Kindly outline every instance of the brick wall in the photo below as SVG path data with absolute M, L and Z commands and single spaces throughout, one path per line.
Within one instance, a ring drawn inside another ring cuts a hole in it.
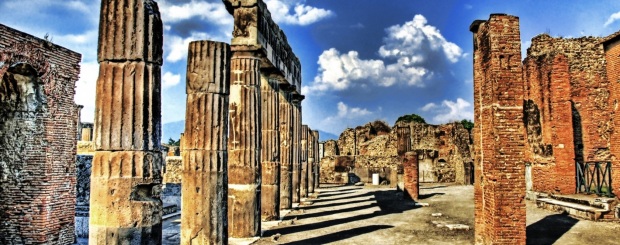
M 75 163 L 78 109 L 74 102 L 75 84 L 78 78 L 81 55 L 43 40 L 0 24 L 0 103 L 0 202 L 0 244 L 32 244 L 36 243 L 59 244 L 71 244 L 74 239 L 74 227 L 76 174 Z
M 605 39 L 603 43 L 605 52 L 607 78 L 610 85 L 611 95 L 609 104 L 611 105 L 614 124 L 616 129 L 611 135 L 610 142 L 610 149 L 612 157 L 612 190 L 616 196 L 620 196 L 620 131 L 617 129 L 620 124 L 620 112 L 618 111 L 620 100 L 620 32 L 616 32 Z

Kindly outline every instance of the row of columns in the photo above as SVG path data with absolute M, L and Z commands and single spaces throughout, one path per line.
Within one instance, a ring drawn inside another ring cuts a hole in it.
M 261 50 L 253 50 L 243 46 L 207 41 L 190 42 L 188 62 L 186 131 L 183 138 L 183 199 L 181 237 L 181 244 L 213 244 L 226 243 L 228 236 L 240 238 L 260 236 L 260 222 L 280 219 L 280 210 L 290 209 L 317 186 L 317 166 L 312 159 L 318 154 L 318 133 L 301 124 L 301 102 L 304 97 L 295 93 L 295 87 L 289 85 L 285 79 L 276 73 L 261 68 Z M 207 150 L 209 156 L 193 156 L 192 150 Z M 207 147 L 193 147 L 195 142 L 200 142 Z M 201 217 L 196 221 L 198 213 Z

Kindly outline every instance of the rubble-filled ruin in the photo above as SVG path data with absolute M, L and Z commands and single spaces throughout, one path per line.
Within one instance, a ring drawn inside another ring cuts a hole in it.
M 403 152 L 412 151 L 416 153 L 418 158 L 420 182 L 454 182 L 460 184 L 471 184 L 471 165 L 473 161 L 471 154 L 472 145 L 470 133 L 462 124 L 458 122 L 440 125 L 432 125 L 424 123 L 414 122 L 407 123 L 399 122 L 391 129 L 381 122 L 374 122 L 352 129 L 346 129 L 340 136 L 339 141 L 329 140 L 324 143 L 324 156 L 321 161 L 321 175 L 320 179 L 322 183 L 347 183 L 358 179 L 363 182 L 371 183 L 372 174 L 379 174 L 382 183 L 396 187 L 399 175 L 403 174 L 401 154 L 398 153 L 398 137 L 397 129 L 406 127 L 409 131 L 406 141 L 408 148 Z

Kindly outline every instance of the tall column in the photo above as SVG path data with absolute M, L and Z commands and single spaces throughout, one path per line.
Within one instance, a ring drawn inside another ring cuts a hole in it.
M 300 193 L 300 197 L 307 197 L 308 195 L 308 152 L 309 148 L 308 147 L 308 143 L 309 129 L 307 125 L 302 125 L 301 130 L 301 164 Z
M 262 127 L 261 152 L 262 168 L 261 173 L 262 177 L 261 192 L 261 217 L 263 221 L 277 220 L 280 215 L 280 160 L 279 123 L 279 78 L 275 75 L 261 77 L 261 118 Z
M 418 157 L 416 152 L 409 151 L 404 153 L 402 157 L 404 185 L 404 191 L 405 196 L 411 199 L 411 200 L 418 201 L 419 195 L 419 168 Z
M 314 143 L 315 143 L 313 131 L 310 128 L 308 131 L 308 139 L 307 143 L 308 147 L 307 159 L 308 165 L 307 169 L 308 189 L 308 194 L 313 193 L 314 191 L 314 168 L 315 154 L 314 156 L 315 150 L 314 152 L 315 147 Z
M 261 60 L 257 53 L 242 50 L 243 46 L 232 45 L 230 98 L 229 110 L 230 116 L 228 143 L 228 214 L 229 236 L 239 238 L 260 236 L 260 199 L 261 167 L 260 154 L 261 132 L 260 70 L 260 64 Z
M 315 130 L 311 132 L 313 132 L 314 144 L 314 160 L 313 169 L 314 175 L 313 177 L 314 189 L 318 189 L 319 187 L 319 175 L 320 171 L 319 167 L 320 165 L 320 148 L 319 139 L 320 135 L 318 130 Z
M 293 186 L 292 181 L 292 172 L 293 168 L 292 161 L 293 122 L 292 120 L 293 110 L 291 93 L 295 88 L 286 84 L 281 84 L 279 94 L 279 121 L 280 143 L 280 160 L 281 164 L 280 173 L 280 209 L 291 209 L 292 207 Z
M 521 58 L 521 44 L 518 17 L 501 14 L 492 14 L 488 21 L 475 21 L 470 28 L 474 35 L 474 115 L 475 123 L 474 134 L 475 184 L 474 188 L 475 210 L 475 244 L 526 244 L 525 165 L 523 160 L 524 144 L 523 104 L 524 88 Z
M 292 162 L 293 166 L 293 176 L 292 180 L 293 186 L 293 203 L 299 203 L 301 198 L 300 199 L 301 179 L 301 101 L 298 94 L 297 96 L 294 93 L 292 102 L 293 110 L 293 158 Z
M 162 159 L 160 143 L 161 121 L 160 95 L 162 55 L 162 24 L 156 2 L 149 0 L 103 0 L 101 4 L 100 32 L 98 46 L 99 76 L 97 82 L 95 121 L 95 151 L 90 181 L 97 184 L 91 184 L 89 244 L 160 244 L 162 237 L 162 201 L 160 200 Z
M 194 41 L 189 44 L 186 86 L 187 99 L 185 129 L 182 139 L 183 148 L 182 153 L 183 162 L 182 175 L 181 244 L 226 244 L 228 240 L 227 207 L 227 188 L 228 168 L 227 143 L 230 82 L 230 61 L 231 55 L 230 46 L 225 43 L 209 41 Z

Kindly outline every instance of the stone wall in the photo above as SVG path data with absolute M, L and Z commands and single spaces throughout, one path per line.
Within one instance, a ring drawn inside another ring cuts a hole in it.
M 379 173 L 381 183 L 395 187 L 398 181 L 398 174 L 402 172 L 402 165 L 397 150 L 397 140 L 396 127 L 409 127 L 412 133 L 410 137 L 411 149 L 418 154 L 420 165 L 420 181 L 427 182 L 455 182 L 461 184 L 471 184 L 471 167 L 473 160 L 471 156 L 471 139 L 470 132 L 460 123 L 452 123 L 441 125 L 431 125 L 423 123 L 401 123 L 387 132 L 382 125 L 377 122 L 372 122 L 354 129 L 348 128 L 340 135 L 339 141 L 329 140 L 324 143 L 325 156 L 321 161 L 321 181 L 345 181 L 340 177 L 344 170 L 335 171 L 336 164 L 335 160 L 347 156 L 354 164 L 347 170 L 362 182 L 372 183 L 372 173 Z
M 75 233 L 78 238 L 88 238 L 89 225 L 90 197 L 90 178 L 92 165 L 93 155 L 77 155 L 76 166 L 76 175 L 77 177 L 76 192 Z
M 70 50 L 0 24 L 0 214 L 0 244 L 28 244 L 32 243 L 71 244 L 74 238 L 75 189 L 75 160 L 78 116 L 78 106 L 74 103 L 75 83 L 78 79 L 81 55 Z
M 613 111 L 612 115 L 613 115 L 614 128 L 620 127 L 620 114 L 618 105 L 620 102 L 620 31 L 619 31 L 604 39 L 602 43 L 604 46 L 606 61 L 606 66 L 607 78 L 610 84 L 610 100 L 609 104 L 612 105 Z M 612 156 L 612 187 L 615 195 L 620 197 L 620 130 L 616 129 L 612 133 L 610 137 L 610 149 Z

